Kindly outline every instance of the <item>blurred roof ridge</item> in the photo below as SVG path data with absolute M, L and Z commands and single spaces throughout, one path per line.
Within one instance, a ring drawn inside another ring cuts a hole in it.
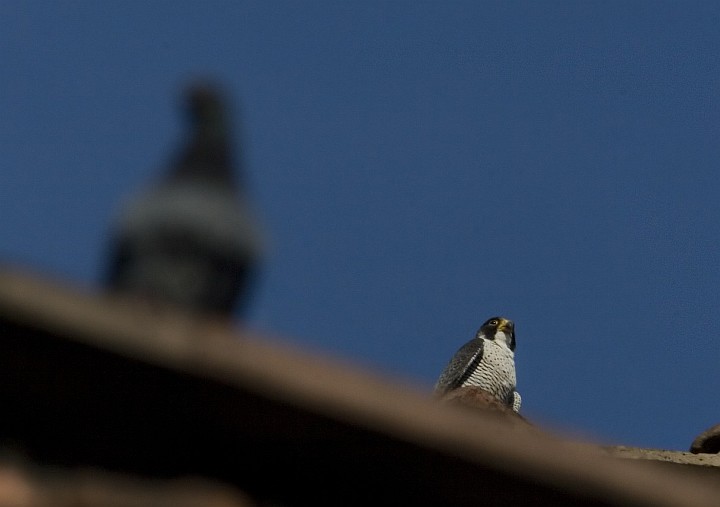
M 621 450 L 568 439 L 533 425 L 519 424 L 500 413 L 450 407 L 420 390 L 387 376 L 371 374 L 349 363 L 298 350 L 277 337 L 257 336 L 223 320 L 185 315 L 171 308 L 155 307 L 8 267 L 0 271 L 0 320 L 3 328 L 0 399 L 8 415 L 0 420 L 0 436 L 19 444 L 32 460 L 57 466 L 96 466 L 151 476 L 195 474 L 231 483 L 254 498 L 291 504 L 365 504 L 384 491 L 382 499 L 448 505 L 504 504 L 694 506 L 709 505 L 720 497 L 720 487 L 703 475 L 716 467 L 679 467 L 647 466 L 674 459 L 621 460 Z M 278 489 L 277 480 L 293 486 Z M 698 464 L 718 465 L 712 458 Z

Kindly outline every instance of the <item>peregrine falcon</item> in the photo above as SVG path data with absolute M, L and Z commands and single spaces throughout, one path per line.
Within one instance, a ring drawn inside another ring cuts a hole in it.
M 490 393 L 518 413 L 522 399 L 516 389 L 516 376 L 514 358 L 514 351 L 516 346 L 514 324 L 511 320 L 498 316 L 489 319 L 480 327 L 475 336 L 457 351 L 441 374 L 434 388 L 435 394 L 442 395 L 458 388 L 468 386 L 478 387 Z
M 105 283 L 113 291 L 137 295 L 146 299 L 179 306 L 188 310 L 228 316 L 246 303 L 248 289 L 261 253 L 261 237 L 233 158 L 231 131 L 222 95 L 213 85 L 201 84 L 187 88 L 185 99 L 189 130 L 187 140 L 169 165 L 169 169 L 161 181 L 124 203 L 113 231 Z

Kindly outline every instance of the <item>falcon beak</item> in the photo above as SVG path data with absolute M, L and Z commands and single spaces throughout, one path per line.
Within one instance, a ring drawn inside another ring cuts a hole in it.
M 501 321 L 497 329 L 499 331 L 506 331 L 510 333 L 514 333 L 514 324 L 512 321 L 505 319 L 501 319 Z

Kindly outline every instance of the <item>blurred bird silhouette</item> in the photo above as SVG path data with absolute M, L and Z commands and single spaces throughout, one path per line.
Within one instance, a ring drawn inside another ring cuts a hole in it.
M 232 147 L 231 132 L 225 104 L 218 88 L 208 84 L 198 84 L 187 88 L 185 97 L 189 126 L 189 137 L 170 165 L 169 170 L 162 180 L 123 204 L 111 236 L 110 252 L 105 283 L 110 290 L 180 307 L 187 310 L 229 316 L 235 312 L 240 313 L 245 309 L 261 255 L 261 237 L 259 228 L 250 208 L 241 175 L 236 173 Z

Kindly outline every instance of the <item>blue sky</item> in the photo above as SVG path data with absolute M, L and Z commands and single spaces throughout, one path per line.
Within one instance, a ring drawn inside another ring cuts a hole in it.
M 249 327 L 429 389 L 452 354 L 489 317 L 498 313 L 516 321 L 518 382 L 525 416 L 537 422 L 609 443 L 684 450 L 699 432 L 720 421 L 718 397 L 720 242 L 720 5 L 713 2 L 452 2 L 396 1 L 332 2 L 0 1 L 0 149 L 0 258 L 97 288 L 105 259 L 107 232 L 121 200 L 157 178 L 183 132 L 177 94 L 190 77 L 209 76 L 226 86 L 242 119 L 244 157 L 251 196 L 270 238 L 270 248 L 245 322 Z

